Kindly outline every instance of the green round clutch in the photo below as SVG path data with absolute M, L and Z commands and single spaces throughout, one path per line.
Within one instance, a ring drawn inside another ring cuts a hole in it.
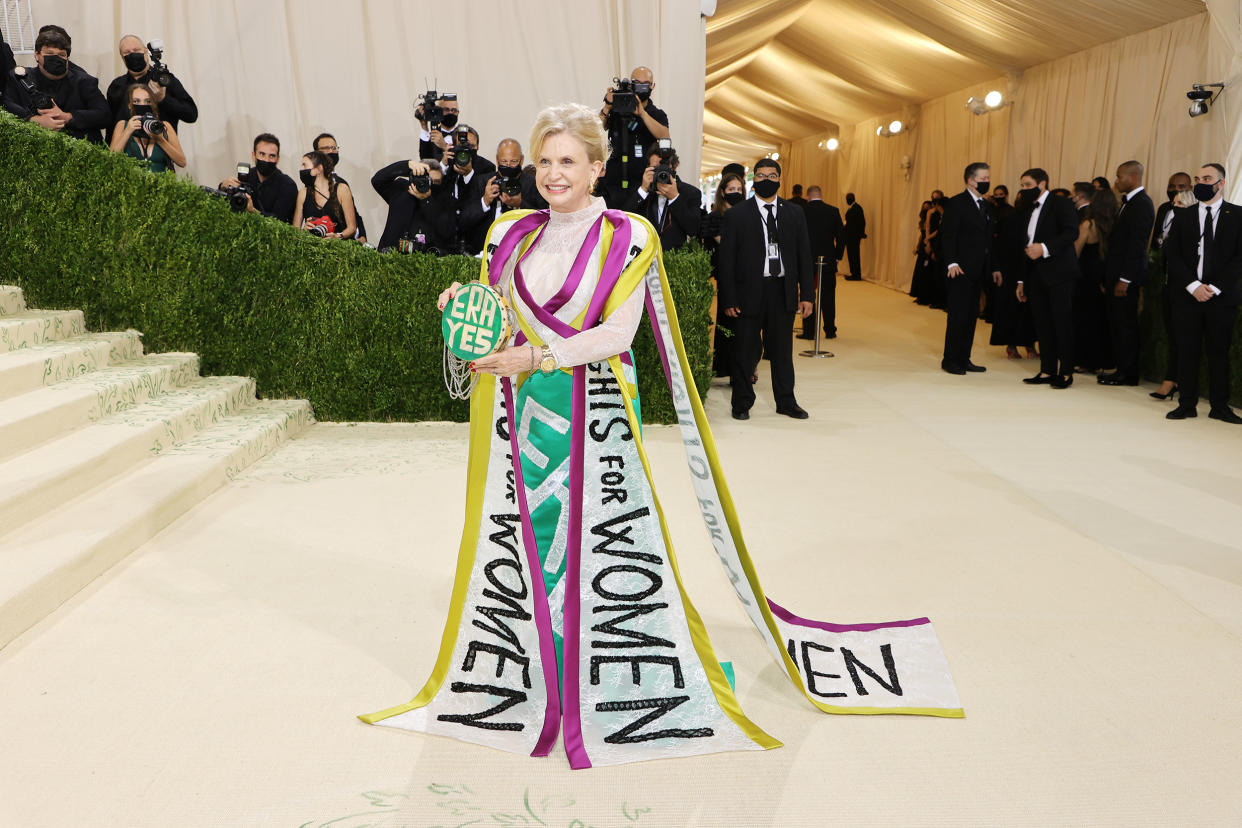
M 462 360 L 471 361 L 495 352 L 503 346 L 512 333 L 509 305 L 496 288 L 477 282 L 471 282 L 460 287 L 444 309 L 442 317 L 442 334 L 447 350 Z

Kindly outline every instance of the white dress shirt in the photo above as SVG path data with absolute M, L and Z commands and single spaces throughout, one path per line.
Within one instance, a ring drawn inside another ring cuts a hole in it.
M 655 224 L 657 231 L 661 231 L 663 222 L 664 215 L 668 205 L 675 201 L 678 196 L 674 196 L 673 199 L 669 199 L 662 195 L 659 195 L 657 190 L 658 203 L 657 208 L 657 216 Z M 640 200 L 646 200 L 649 194 L 641 185 L 638 189 L 637 194 Z
M 1213 237 L 1219 224 L 1219 216 L 1224 204 L 1223 198 L 1219 198 L 1215 203 L 1209 204 L 1200 202 L 1198 206 L 1198 225 L 1200 229 L 1198 244 L 1199 257 L 1196 271 L 1197 279 L 1186 286 L 1187 291 L 1192 294 L 1196 292 L 1199 287 L 1203 285 L 1204 232 L 1206 228 L 1207 210 L 1211 208 L 1212 214 Z M 1211 284 L 1207 284 L 1208 288 L 1216 295 L 1220 295 L 1222 290 Z
M 764 237 L 764 269 L 762 274 L 763 278 L 779 278 L 786 275 L 784 264 L 782 255 L 779 273 L 773 276 L 768 273 L 768 259 L 767 252 L 769 243 L 767 225 L 768 212 L 767 205 L 772 206 L 779 222 L 779 215 L 778 198 L 774 196 L 771 202 L 766 202 L 756 195 L 754 199 L 760 214 Z
M 1035 244 L 1034 239 L 1037 224 L 1044 205 L 1049 195 L 1049 191 L 1045 190 L 1037 200 L 1028 223 L 1027 234 L 1028 240 L 1028 244 Z M 1040 243 L 1043 252 L 1042 257 L 1047 259 L 1050 255 L 1046 244 Z M 1022 285 L 1024 280 L 1019 280 L 1017 284 Z

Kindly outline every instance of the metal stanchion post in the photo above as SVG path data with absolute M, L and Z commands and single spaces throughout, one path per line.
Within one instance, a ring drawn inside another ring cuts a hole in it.
M 813 315 L 815 316 L 816 324 L 815 346 L 813 350 L 805 350 L 800 352 L 800 356 L 814 358 L 828 358 L 836 356 L 831 352 L 820 350 L 820 339 L 822 327 L 822 306 L 820 302 L 820 296 L 822 289 L 822 274 L 824 263 L 824 257 L 820 256 L 817 260 L 817 276 Z

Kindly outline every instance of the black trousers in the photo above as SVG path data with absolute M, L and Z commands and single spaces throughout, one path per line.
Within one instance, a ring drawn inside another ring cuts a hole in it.
M 981 281 L 980 275 L 964 272 L 960 275 L 947 279 L 947 311 L 946 328 L 943 358 L 944 363 L 964 367 L 970 360 L 978 316 Z
M 1046 374 L 1068 376 L 1073 375 L 1074 365 L 1073 317 L 1073 300 L 1076 287 L 1073 280 L 1048 287 L 1033 281 L 1024 282 L 1024 287 L 1034 320 L 1041 358 L 1041 372 Z
M 860 246 L 861 240 L 855 239 L 846 241 L 846 246 L 849 269 L 849 276 L 854 277 L 861 277 L 860 252 Z
M 1123 297 L 1114 296 L 1112 285 L 1106 287 L 1105 303 L 1110 335 L 1118 373 L 1125 377 L 1137 378 L 1139 374 L 1139 328 L 1138 309 L 1141 287 L 1131 284 Z
M 1162 292 L 1162 315 L 1165 327 L 1167 352 L 1164 376 L 1165 381 L 1176 383 L 1179 369 L 1179 340 L 1173 319 L 1173 309 L 1174 303 L 1178 298 L 1174 293 L 1178 288 L 1172 287 L 1166 283 Z
M 785 277 L 764 279 L 763 305 L 757 314 L 739 316 L 736 321 L 736 340 L 731 359 L 732 411 L 749 411 L 757 398 L 750 377 L 756 372 L 760 340 L 762 340 L 763 354 L 769 360 L 774 401 L 781 408 L 796 405 L 794 394 L 793 344 L 792 339 L 794 313 L 786 310 Z
M 822 317 L 825 336 L 830 338 L 836 335 L 835 310 L 836 282 L 836 259 L 826 258 L 823 267 L 819 299 L 819 308 L 813 311 L 810 316 L 803 318 L 802 325 L 803 336 L 814 337 L 818 320 Z
M 1187 295 L 1188 302 L 1178 297 L 1172 310 L 1174 331 L 1178 339 L 1179 357 L 1177 376 L 1179 387 L 1179 400 L 1182 405 L 1195 406 L 1199 397 L 1199 364 L 1206 343 L 1209 380 L 1209 398 L 1212 408 L 1227 408 L 1230 394 L 1229 353 L 1238 307 L 1222 303 L 1219 297 L 1201 303 Z

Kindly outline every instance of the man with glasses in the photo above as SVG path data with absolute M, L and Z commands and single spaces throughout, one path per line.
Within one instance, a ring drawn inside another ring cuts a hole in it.
M 651 95 L 655 85 L 653 73 L 649 68 L 640 65 L 631 72 L 629 81 L 636 99 L 632 112 L 614 111 L 614 95 L 619 91 L 611 87 L 606 90 L 600 116 L 608 130 L 612 153 L 607 162 L 602 180 L 608 207 L 621 210 L 629 197 L 639 189 L 648 161 L 645 150 L 660 139 L 668 139 L 670 135 L 668 115 L 651 102 Z

